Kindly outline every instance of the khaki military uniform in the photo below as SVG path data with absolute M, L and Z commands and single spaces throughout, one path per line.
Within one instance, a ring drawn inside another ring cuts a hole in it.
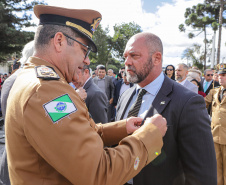
M 220 88 L 212 89 L 210 92 L 205 98 L 205 100 L 207 107 L 207 109 L 210 104 L 212 104 L 212 120 L 211 124 L 212 132 L 215 148 L 216 155 L 217 161 L 217 173 L 218 185 L 226 185 L 226 97 L 224 96 L 220 103 L 219 98 L 219 96 L 223 87 L 218 87 Z
M 82 185 L 119 185 L 123 184 L 137 174 L 146 165 L 160 153 L 162 145 L 162 139 L 161 134 L 157 128 L 152 124 L 144 129 L 140 129 L 133 134 L 127 137 L 126 124 L 125 120 L 108 124 L 100 124 L 96 125 L 90 117 L 84 102 L 74 90 L 66 81 L 60 71 L 54 66 L 47 62 L 35 57 L 31 57 L 17 78 L 11 90 L 8 100 L 6 119 L 6 146 L 8 154 L 8 160 L 10 179 L 12 185 L 23 185 L 27 184 L 38 185 L 67 185 L 71 184 Z M 110 145 L 120 143 L 116 148 L 103 148 L 107 145 Z M 51 66 L 56 73 L 48 71 Z M 50 78 L 44 79 L 48 74 Z M 36 66 L 42 66 L 41 68 Z

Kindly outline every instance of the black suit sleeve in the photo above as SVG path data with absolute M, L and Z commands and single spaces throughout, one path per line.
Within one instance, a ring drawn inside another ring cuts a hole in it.
M 114 91 L 115 87 L 113 83 L 111 78 L 109 78 L 110 80 L 109 79 L 110 91 L 110 95 L 112 99 L 114 96 Z
M 213 142 L 213 138 L 211 133 L 210 122 L 205 105 L 203 97 L 197 95 L 190 98 L 185 105 L 181 113 L 180 118 L 178 124 L 178 133 L 177 137 L 178 141 L 178 148 L 181 158 L 183 168 L 185 175 L 185 185 L 217 185 L 216 173 L 217 169 L 216 168 L 216 159 L 214 146 Z
M 121 82 L 120 82 L 116 84 L 114 90 L 113 104 L 115 106 L 116 106 L 119 98 L 119 95 L 121 86 Z

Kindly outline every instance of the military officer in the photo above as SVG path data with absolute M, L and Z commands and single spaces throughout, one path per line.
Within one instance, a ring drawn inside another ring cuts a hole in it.
M 35 34 L 35 50 L 33 56 L 30 57 L 17 77 L 8 97 L 6 115 L 6 143 L 10 180 L 12 185 L 23 185 L 27 184 L 38 185 L 42 184 L 51 185 L 67 185 L 71 184 L 84 185 L 119 185 L 124 183 L 138 173 L 143 167 L 160 154 L 162 145 L 162 139 L 167 129 L 166 124 L 166 120 L 159 115 L 147 119 L 142 127 L 139 128 L 142 119 L 133 117 L 126 120 L 102 125 L 103 124 L 96 125 L 90 117 L 84 102 L 68 83 L 76 80 L 79 72 L 84 66 L 90 64 L 88 56 L 90 51 L 97 52 L 97 47 L 91 38 L 101 19 L 101 14 L 93 10 L 79 10 L 41 5 L 34 6 L 34 13 L 40 20 L 40 24 Z M 117 144 L 118 146 L 113 148 L 102 147 Z
M 211 90 L 209 94 L 205 97 L 205 100 L 207 108 L 211 103 L 212 105 L 212 120 L 211 125 L 214 143 L 216 155 L 217 163 L 217 177 L 218 185 L 226 185 L 226 64 L 220 64 L 218 73 L 219 75 L 219 79 L 220 87 Z

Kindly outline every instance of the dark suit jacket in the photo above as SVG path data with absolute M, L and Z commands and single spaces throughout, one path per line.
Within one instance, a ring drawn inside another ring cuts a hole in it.
M 114 94 L 113 105 L 116 106 L 119 98 L 120 94 L 121 87 L 123 83 L 123 80 L 122 80 L 118 81 L 119 82 L 115 85 Z M 135 84 L 132 83 L 130 83 L 130 87 L 131 87 Z
M 213 89 L 213 85 L 214 83 L 214 88 L 220 86 L 220 84 L 218 82 L 214 81 L 212 81 L 210 85 L 206 91 L 205 94 L 208 95 L 210 90 Z M 204 83 L 203 85 L 205 77 L 201 82 L 204 89 Z
M 107 97 L 104 92 L 102 92 L 100 88 L 93 82 L 92 78 L 90 78 L 86 83 L 84 87 L 87 93 L 87 97 L 85 101 L 87 106 L 88 110 L 92 117 L 96 124 L 97 123 L 106 123 L 108 122 L 107 111 Z
M 109 101 L 111 98 L 113 98 L 114 92 L 114 86 L 112 80 L 112 78 L 106 75 L 105 78 L 105 91 Z M 98 78 L 95 78 L 93 79 L 94 83 L 98 85 Z
M 5 81 L 2 87 L 1 96 L 1 101 L 2 113 L 4 119 L 5 117 L 7 104 L 7 100 L 11 89 L 17 77 L 21 70 L 21 68 L 20 68 L 8 78 Z M 0 184 L 6 185 L 10 185 L 9 173 L 8 170 L 7 156 L 6 147 L 3 153 L 0 168 Z
M 147 113 L 146 118 L 158 113 L 165 117 L 167 121 L 168 129 L 163 139 L 163 144 L 162 153 L 153 161 L 142 170 L 134 179 L 134 185 L 217 185 L 216 163 L 216 159 L 212 135 L 211 133 L 210 122 L 203 97 L 191 91 L 189 91 L 184 87 L 165 76 L 165 78 L 162 86 L 155 98 Z M 117 113 L 116 120 L 122 119 L 126 109 L 135 91 L 135 85 L 120 97 L 117 107 Z

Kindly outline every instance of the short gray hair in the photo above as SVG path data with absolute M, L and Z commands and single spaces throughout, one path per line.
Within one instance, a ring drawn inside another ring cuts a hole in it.
M 204 71 L 204 74 L 205 76 L 207 71 L 212 71 L 212 69 L 207 69 Z
M 37 50 L 46 49 L 50 41 L 57 32 L 62 32 L 69 35 L 70 36 L 78 38 L 79 37 L 85 37 L 83 36 L 75 31 L 74 31 L 70 28 L 65 26 L 57 25 L 47 24 L 45 25 L 40 25 L 37 29 L 36 33 L 35 34 L 35 50 Z M 74 41 L 68 38 L 67 37 L 67 41 L 68 45 L 73 45 Z
M 186 64 L 182 63 L 178 63 L 180 64 L 177 64 L 177 66 L 182 66 L 183 68 L 183 70 L 184 68 L 187 72 L 189 68 Z
M 108 71 L 112 71 L 112 74 L 114 72 L 113 69 L 108 69 Z
M 89 74 L 92 74 L 92 70 L 89 65 L 84 65 L 82 71 L 83 74 L 86 68 L 87 69 L 89 70 Z
M 150 52 L 150 55 L 154 54 L 152 53 L 155 52 L 160 52 L 163 56 L 163 45 L 161 39 L 156 35 L 152 33 L 145 32 L 143 33 L 145 40 L 145 42 Z
M 35 40 L 31 41 L 25 45 L 22 51 L 22 58 L 20 60 L 21 65 L 23 65 L 28 59 L 28 58 L 32 56 L 34 52 L 34 41 Z

